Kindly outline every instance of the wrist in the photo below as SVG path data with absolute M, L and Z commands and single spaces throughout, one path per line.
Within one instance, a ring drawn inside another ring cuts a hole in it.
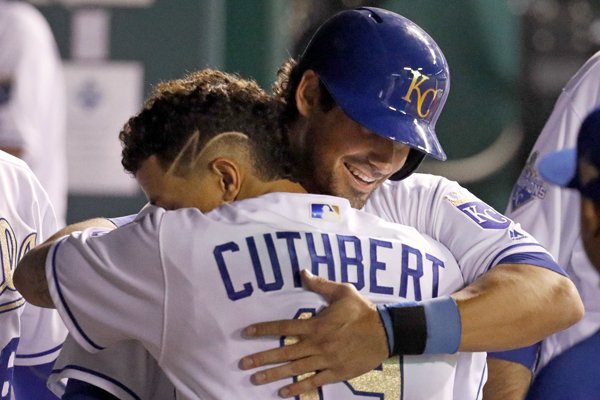
M 390 355 L 415 355 L 422 354 L 455 353 L 460 345 L 461 331 L 460 315 L 456 302 L 449 295 L 419 302 L 408 302 L 395 304 L 381 305 L 377 307 L 387 337 Z

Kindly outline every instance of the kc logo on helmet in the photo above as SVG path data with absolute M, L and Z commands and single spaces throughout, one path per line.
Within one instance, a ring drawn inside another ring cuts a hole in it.
M 412 74 L 412 80 L 407 91 L 402 99 L 412 104 L 416 101 L 415 107 L 419 117 L 424 118 L 428 117 L 435 100 L 442 89 L 429 88 L 421 87 L 424 83 L 430 79 L 428 76 L 412 69 L 408 69 Z M 430 97 L 430 101 L 426 103 L 427 98 Z

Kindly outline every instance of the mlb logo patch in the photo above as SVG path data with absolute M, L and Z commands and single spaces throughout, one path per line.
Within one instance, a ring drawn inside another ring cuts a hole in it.
M 341 217 L 340 214 L 339 206 L 328 204 L 311 204 L 311 218 L 316 219 L 320 219 L 328 221 L 339 221 Z

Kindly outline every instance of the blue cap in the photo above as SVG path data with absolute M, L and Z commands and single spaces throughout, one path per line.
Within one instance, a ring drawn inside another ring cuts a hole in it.
M 588 115 L 582 123 L 577 140 L 577 148 L 565 149 L 548 154 L 541 159 L 537 166 L 540 175 L 549 182 L 559 186 L 579 190 L 584 197 L 589 198 L 600 205 L 600 107 Z
M 436 136 L 435 125 L 447 98 L 450 86 L 450 76 L 446 59 L 438 46 L 426 32 L 413 22 L 395 13 L 377 8 L 362 7 L 343 11 L 328 19 L 317 31 L 298 62 L 304 68 L 314 70 L 337 103 L 348 116 L 366 128 L 386 138 L 405 144 L 422 153 L 440 160 L 446 160 L 446 155 Z

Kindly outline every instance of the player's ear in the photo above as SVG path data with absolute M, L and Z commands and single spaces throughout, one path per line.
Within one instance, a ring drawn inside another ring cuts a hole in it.
M 241 185 L 242 181 L 241 176 L 241 168 L 234 160 L 220 157 L 210 162 L 211 171 L 217 175 L 219 180 L 219 189 L 220 189 L 223 202 L 230 202 L 236 199 L 241 189 Z
M 304 117 L 308 117 L 313 107 L 319 106 L 318 105 L 320 93 L 319 83 L 320 81 L 318 75 L 311 69 L 305 71 L 298 85 L 295 95 L 296 104 L 300 115 Z

